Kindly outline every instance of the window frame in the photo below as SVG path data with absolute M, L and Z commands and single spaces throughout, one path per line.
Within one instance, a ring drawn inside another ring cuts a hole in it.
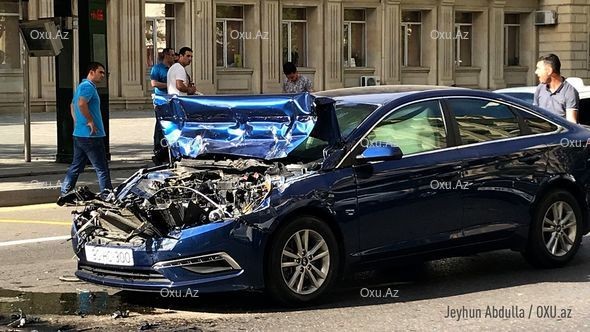
M 466 26 L 472 27 L 470 33 L 473 34 L 473 29 L 474 25 L 473 20 L 473 12 L 458 12 L 461 13 L 470 13 L 471 23 L 457 23 L 455 17 L 454 26 L 454 34 L 453 38 L 455 39 L 455 54 L 454 61 L 456 67 L 473 67 L 473 47 L 472 36 L 468 36 L 467 40 L 469 41 L 470 47 L 470 65 L 461 66 L 461 62 L 464 60 L 461 60 L 461 43 L 463 39 L 461 34 L 461 38 L 457 38 L 458 32 L 461 32 L 461 27 Z
M 452 121 L 456 129 L 455 135 L 459 146 L 470 146 L 485 143 L 513 139 L 524 136 L 529 132 L 529 128 L 525 124 L 523 118 L 514 110 L 513 106 L 496 100 L 486 99 L 476 97 L 468 98 L 455 97 L 453 98 L 449 98 L 444 101 L 445 105 L 448 109 L 451 116 Z M 476 102 L 488 103 L 492 102 L 503 106 L 507 108 L 514 118 L 518 126 L 519 134 L 515 136 L 496 138 L 492 138 L 486 141 L 465 143 L 461 135 L 459 122 L 455 113 L 450 103 L 451 100 L 473 100 Z
M 511 23 L 504 23 L 504 67 L 520 66 L 520 26 L 521 28 L 520 19 L 520 13 L 505 13 L 504 19 L 508 15 L 516 15 L 518 18 L 519 24 Z M 516 53 L 518 56 L 519 62 L 515 65 L 508 65 L 508 34 L 511 27 L 517 29 L 516 38 Z
M 363 68 L 367 67 L 367 30 L 366 19 L 367 13 L 366 8 L 344 8 L 344 10 L 362 10 L 364 19 L 363 21 L 355 20 L 343 20 L 343 33 L 344 31 L 344 27 L 348 25 L 348 33 L 347 37 L 348 43 L 347 52 L 345 62 L 349 65 L 343 65 L 344 68 Z M 350 65 L 352 57 L 352 45 L 351 41 L 352 37 L 352 24 L 357 24 L 362 25 L 363 33 L 363 42 L 362 44 L 364 56 L 365 57 L 364 62 L 362 66 L 357 65 L 355 60 L 355 67 L 351 67 Z M 343 13 L 344 18 L 344 12 Z
M 408 66 L 408 51 L 409 39 L 406 32 L 409 25 L 416 25 L 420 26 L 420 42 L 419 63 L 418 67 L 422 66 L 423 62 L 422 57 L 423 54 L 422 49 L 422 25 L 423 20 L 422 16 L 422 11 L 418 10 L 402 10 L 401 29 L 403 34 L 402 47 L 402 62 L 401 67 L 415 67 L 413 66 Z M 403 21 L 403 12 L 416 12 L 420 14 L 420 22 L 407 21 Z
M 483 144 L 492 144 L 498 142 L 504 142 L 510 140 L 516 140 L 525 139 L 538 136 L 551 135 L 558 133 L 564 129 L 561 125 L 529 110 L 523 106 L 506 102 L 501 100 L 491 98 L 482 96 L 449 96 L 441 98 L 442 104 L 449 117 L 450 125 L 453 131 L 452 135 L 457 143 L 455 147 L 464 148 L 482 145 Z M 463 144 L 461 140 L 458 128 L 458 124 L 454 113 L 447 102 L 451 99 L 474 99 L 489 102 L 493 102 L 504 105 L 510 109 L 513 114 L 517 117 L 521 132 L 521 135 L 513 137 L 496 139 L 482 142 Z M 556 127 L 555 131 L 540 133 L 534 133 L 526 123 L 520 112 L 524 112 L 530 115 L 550 123 Z
M 399 105 L 392 109 L 387 110 L 366 132 L 361 135 L 351 148 L 344 155 L 336 165 L 335 169 L 350 167 L 354 166 L 354 158 L 360 151 L 360 144 L 363 140 L 374 128 L 377 124 L 392 113 L 408 105 L 419 102 L 431 100 L 437 100 L 441 107 L 447 132 L 447 146 L 446 148 L 408 155 L 401 158 L 420 156 L 435 153 L 443 153 L 452 149 L 460 149 L 487 144 L 492 144 L 509 140 L 529 139 L 539 136 L 555 135 L 565 129 L 562 126 L 520 105 L 508 103 L 500 100 L 487 97 L 467 95 L 457 95 L 459 96 L 432 97 L 406 103 Z M 552 124 L 557 128 L 554 131 L 542 133 L 532 133 L 529 128 L 529 134 L 524 134 L 520 136 L 469 144 L 460 144 L 459 135 L 456 120 L 447 103 L 448 99 L 476 99 L 490 101 L 506 105 L 512 109 L 518 117 L 522 117 L 518 112 L 524 112 L 541 119 Z M 358 128 L 365 126 L 370 117 L 369 115 L 364 121 L 359 124 Z M 379 112 L 382 106 L 374 111 Z
M 223 66 L 217 66 L 217 57 L 215 60 L 215 68 L 244 68 L 245 58 L 244 50 L 245 50 L 244 40 L 240 40 L 241 67 L 229 67 L 228 65 L 227 56 L 228 52 L 227 23 L 229 21 L 238 22 L 242 22 L 241 26 L 242 30 L 244 30 L 244 26 L 245 18 L 244 20 L 245 12 L 245 5 L 234 5 L 218 4 L 215 6 L 240 7 L 242 8 L 242 18 L 219 18 L 215 17 L 215 24 L 220 23 L 224 24 L 223 25 Z M 240 31 L 242 34 L 244 31 Z M 217 13 L 217 7 L 216 8 Z
M 166 45 L 165 47 L 176 49 L 177 31 L 176 19 L 176 15 L 177 9 L 175 3 L 157 2 L 146 2 L 144 6 L 151 5 L 168 5 L 172 6 L 173 10 L 173 16 L 166 16 L 166 14 L 163 16 L 145 16 L 145 30 L 144 35 L 147 31 L 148 25 L 152 25 L 152 32 L 153 50 L 152 54 L 154 61 L 152 66 L 147 66 L 148 70 L 152 67 L 158 63 L 158 57 L 159 51 L 157 45 L 157 20 L 165 20 L 165 26 L 167 26 L 168 21 L 172 21 L 173 33 L 171 45 Z M 144 45 L 147 49 L 147 45 L 145 42 Z
M 307 7 L 283 7 L 283 9 L 290 8 L 303 9 L 306 17 L 304 20 L 296 19 L 281 19 L 281 27 L 282 29 L 284 24 L 287 24 L 287 61 L 292 63 L 292 23 L 304 23 L 305 30 L 304 37 L 304 44 L 305 50 L 303 54 L 303 60 L 301 65 L 297 65 L 297 67 L 306 67 L 308 62 L 307 60 L 308 46 L 308 35 L 307 12 Z M 283 11 L 281 11 L 281 15 L 283 15 Z M 281 46 L 281 52 L 282 50 L 282 45 Z

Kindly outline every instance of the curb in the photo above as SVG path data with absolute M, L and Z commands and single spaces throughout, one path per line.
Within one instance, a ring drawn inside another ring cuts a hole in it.
M 52 175 L 57 174 L 61 174 L 65 175 L 67 168 L 66 169 L 54 170 L 40 171 L 36 172 L 32 170 L 31 171 L 8 173 L 4 174 L 0 174 L 0 179 L 16 178 L 20 177 L 37 176 Z M 148 167 L 151 161 L 141 160 L 135 164 L 129 165 L 115 165 L 113 166 L 109 165 L 109 171 L 124 170 L 137 170 L 141 168 Z M 94 167 L 89 167 L 85 169 L 94 171 Z

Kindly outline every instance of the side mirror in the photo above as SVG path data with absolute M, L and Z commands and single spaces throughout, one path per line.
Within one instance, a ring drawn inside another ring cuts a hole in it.
M 355 156 L 356 161 L 361 162 L 381 161 L 394 160 L 398 160 L 402 158 L 403 154 L 400 148 L 391 144 L 383 142 L 375 142 L 373 145 L 366 147 L 362 154 Z

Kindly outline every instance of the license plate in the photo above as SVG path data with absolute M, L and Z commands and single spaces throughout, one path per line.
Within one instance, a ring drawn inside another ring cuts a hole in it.
M 128 266 L 134 266 L 133 253 L 132 249 L 117 248 L 109 247 L 99 247 L 87 245 L 85 247 L 86 260 L 90 262 L 109 265 Z

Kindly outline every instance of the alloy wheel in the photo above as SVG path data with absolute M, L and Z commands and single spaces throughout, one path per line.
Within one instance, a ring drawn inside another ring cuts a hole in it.
M 327 244 L 324 238 L 316 231 L 309 229 L 302 229 L 293 234 L 287 241 L 282 251 L 281 260 L 281 270 L 284 282 L 288 286 L 290 290 L 300 295 L 312 294 L 318 290 L 326 280 L 330 267 L 330 252 Z
M 544 242 L 547 249 L 553 256 L 564 256 L 571 250 L 575 243 L 577 232 L 577 222 L 575 213 L 572 207 L 567 202 L 561 201 L 556 201 L 549 207 L 544 215 L 542 229 Z

